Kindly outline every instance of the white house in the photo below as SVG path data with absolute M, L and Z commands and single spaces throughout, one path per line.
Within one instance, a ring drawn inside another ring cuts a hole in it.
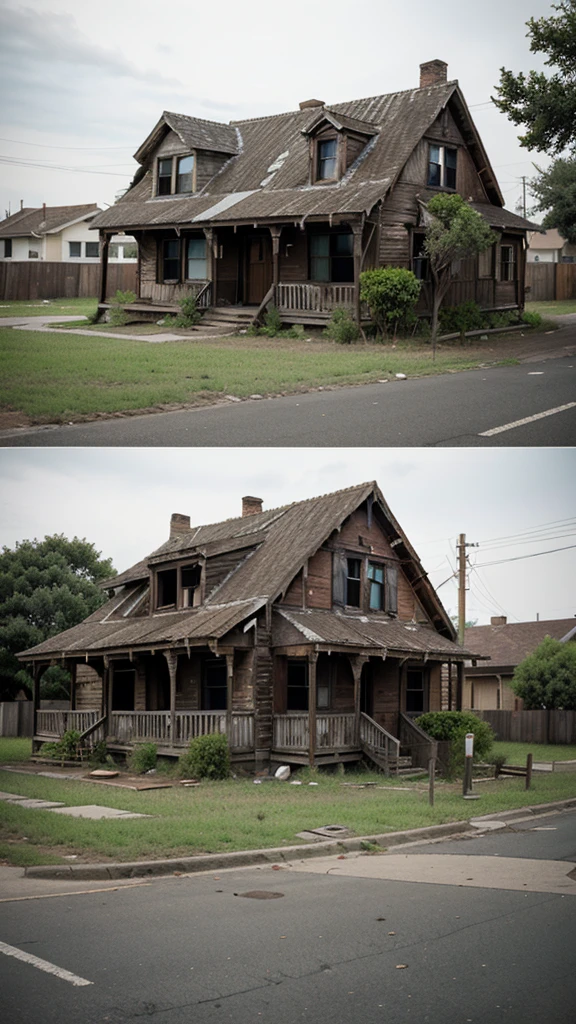
M 99 263 L 100 249 L 97 233 L 90 229 L 92 220 L 100 210 L 96 204 L 89 204 L 59 207 L 44 206 L 37 208 L 23 208 L 0 223 L 0 260 L 17 262 L 35 260 L 56 262 L 87 263 Z M 137 244 L 133 237 L 123 234 L 112 237 L 109 256 L 110 262 L 137 262 Z
M 571 263 L 576 262 L 576 246 L 566 241 L 556 228 L 547 230 L 548 231 L 528 233 L 528 241 L 527 258 L 528 262 L 557 263 Z

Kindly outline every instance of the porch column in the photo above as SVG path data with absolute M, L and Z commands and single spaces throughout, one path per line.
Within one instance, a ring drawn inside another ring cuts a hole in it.
M 273 282 L 275 290 L 277 289 L 279 282 L 279 263 L 280 237 L 282 230 L 282 225 L 273 225 L 269 227 L 272 241 L 273 278 Z
M 109 245 L 109 236 L 101 230 L 99 234 L 100 240 L 100 299 L 100 303 L 105 303 L 106 299 L 107 287 L 108 261 Z
M 350 656 L 349 659 L 353 675 L 354 685 L 354 742 L 357 748 L 360 746 L 360 709 L 361 687 L 361 678 L 363 666 L 369 659 L 364 656 Z
M 227 692 L 226 715 L 226 733 L 229 747 L 232 748 L 232 708 L 233 688 L 234 654 L 226 653 L 227 679 Z
M 45 668 L 41 663 L 34 662 L 33 669 L 33 751 L 35 748 L 35 739 L 37 732 L 37 723 L 38 713 L 40 706 L 40 678 Z
M 164 651 L 164 656 L 167 662 L 170 680 L 170 746 L 174 746 L 176 731 L 176 695 L 177 655 L 175 651 Z
M 217 240 L 215 232 L 213 228 L 203 228 L 207 246 L 207 270 L 208 278 L 212 283 L 212 288 L 210 305 L 215 304 L 216 294 L 216 276 Z
M 457 664 L 457 682 L 456 705 L 456 711 L 462 711 L 463 693 L 464 665 L 460 660 Z
M 318 652 L 310 652 L 308 656 L 309 703 L 309 763 L 312 768 L 314 764 L 316 745 L 316 714 L 317 692 L 317 664 Z
M 359 280 L 362 264 L 362 246 L 363 222 L 359 222 L 351 225 L 354 238 L 353 252 L 354 262 L 355 307 L 355 319 L 359 325 L 361 321 L 360 305 L 360 284 Z

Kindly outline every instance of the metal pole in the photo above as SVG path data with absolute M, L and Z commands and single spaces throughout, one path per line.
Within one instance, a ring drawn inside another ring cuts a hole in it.
M 431 758 L 428 763 L 429 785 L 429 805 L 433 807 L 434 805 L 434 790 L 436 758 Z
M 530 752 L 527 756 L 526 765 L 526 778 L 525 789 L 527 790 L 531 788 L 532 769 L 533 761 L 533 756 Z

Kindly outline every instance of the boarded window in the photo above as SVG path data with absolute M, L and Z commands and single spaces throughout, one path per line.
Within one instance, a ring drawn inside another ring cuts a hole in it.
M 160 195 L 167 195 L 171 194 L 172 188 L 172 158 L 163 158 L 158 161 L 158 171 L 157 194 Z
M 308 662 L 289 659 L 287 663 L 287 711 L 308 711 L 309 704 L 308 673 Z
M 384 610 L 392 614 L 397 614 L 398 610 L 398 567 L 394 565 L 386 565 L 385 601 Z
M 180 157 L 177 162 L 176 193 L 191 193 L 193 189 L 193 179 L 194 159 L 193 155 Z
M 186 275 L 187 279 L 192 280 L 206 280 L 207 274 L 206 247 L 206 238 L 189 238 L 187 244 L 187 252 Z

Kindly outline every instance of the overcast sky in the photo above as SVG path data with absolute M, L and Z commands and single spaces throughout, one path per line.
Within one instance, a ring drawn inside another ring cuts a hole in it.
M 449 79 L 458 78 L 504 192 L 507 207 L 513 209 L 521 194 L 521 175 L 534 175 L 533 160 L 547 165 L 547 158 L 519 148 L 516 128 L 489 103 L 502 66 L 517 71 L 543 67 L 540 57 L 530 53 L 526 33 L 526 19 L 551 14 L 548 0 L 483 0 L 481 6 L 444 0 L 415 0 L 402 4 L 394 0 L 333 0 L 329 5 L 313 0 L 292 0 L 284 5 L 264 0 L 221 0 L 216 4 L 172 0 L 166 7 L 154 0 L 10 0 L 0 8 L 0 86 L 4 98 L 0 109 L 0 149 L 1 163 L 0 216 L 24 206 L 88 203 L 111 204 L 118 191 L 127 187 L 137 166 L 131 157 L 165 109 L 225 122 L 297 109 L 299 101 L 312 97 L 331 103 L 417 87 L 420 62 L 438 58 L 448 62 Z
M 194 526 L 240 515 L 242 495 L 261 496 L 265 510 L 374 479 L 419 555 L 446 608 L 453 614 L 457 608 L 456 587 L 449 579 L 455 567 L 455 543 L 460 532 L 479 547 L 469 548 L 470 561 L 478 567 L 470 571 L 467 617 L 486 624 L 492 615 L 506 614 L 511 622 L 576 616 L 576 457 L 573 449 L 251 449 L 40 449 L 0 450 L 0 490 L 6 498 L 0 517 L 0 543 L 12 548 L 16 541 L 57 533 L 88 538 L 121 572 L 167 540 L 171 513 L 189 514 Z M 568 549 L 525 559 L 518 557 L 559 548 Z M 536 531 L 527 544 L 527 531 Z

